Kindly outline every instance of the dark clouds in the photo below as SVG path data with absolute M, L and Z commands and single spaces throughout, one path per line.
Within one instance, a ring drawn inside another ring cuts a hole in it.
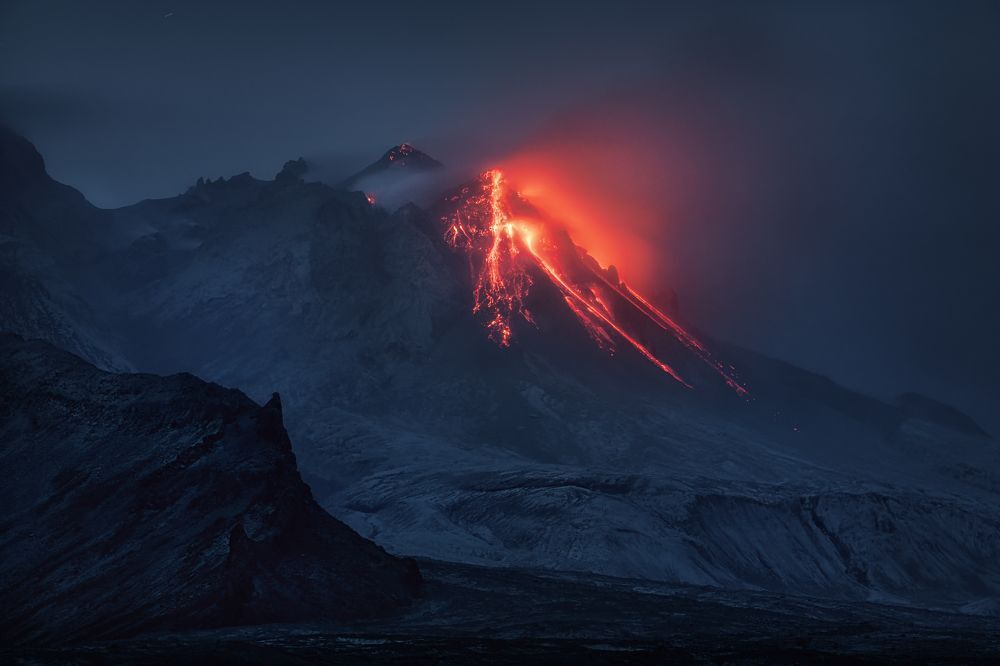
M 407 140 L 448 162 L 500 156 L 549 129 L 608 105 L 638 109 L 650 134 L 689 167 L 663 188 L 671 193 L 670 220 L 641 232 L 662 254 L 663 279 L 677 284 L 687 314 L 719 335 L 810 367 L 884 396 L 910 387 L 959 404 L 998 431 L 996 373 L 1000 374 L 997 247 L 1000 90 L 1000 13 L 994 3 L 449 3 L 106 3 L 6 3 L 0 11 L 0 107 L 4 116 L 36 142 L 56 177 L 79 188 L 100 205 L 116 205 L 177 192 L 200 175 L 273 174 L 286 159 L 303 154 L 345 167 L 370 161 L 391 144 Z

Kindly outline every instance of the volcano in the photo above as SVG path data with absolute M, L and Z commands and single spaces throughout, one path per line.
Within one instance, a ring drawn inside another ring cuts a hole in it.
M 341 185 L 346 189 L 356 189 L 362 186 L 367 180 L 405 171 L 410 174 L 417 172 L 431 171 L 442 168 L 442 163 L 411 145 L 407 143 L 402 143 L 389 149 L 377 160 L 345 180 Z
M 510 347 L 515 320 L 537 325 L 527 304 L 532 284 L 545 279 L 559 291 L 566 306 L 596 345 L 614 355 L 620 345 L 627 345 L 675 381 L 690 389 L 694 386 L 676 370 L 671 359 L 675 355 L 692 355 L 705 364 L 736 394 L 744 397 L 748 390 L 738 379 L 734 367 L 716 359 L 705 344 L 622 280 L 615 266 L 603 267 L 582 247 L 576 245 L 563 225 L 538 211 L 527 199 L 509 187 L 501 170 L 492 168 L 445 197 L 445 213 L 440 217 L 448 245 L 467 254 L 473 283 L 473 312 L 482 318 L 491 338 L 502 347 Z
M 629 264 L 602 265 L 566 230 L 578 228 L 549 214 L 496 168 L 439 189 L 425 170 L 415 180 L 429 204 L 371 205 L 363 193 L 305 180 L 310 172 L 292 168 L 269 180 L 242 175 L 196 184 L 181 194 L 112 210 L 95 209 L 74 189 L 52 182 L 34 148 L 19 138 L 3 173 L 31 174 L 35 185 L 2 187 L 6 239 L 0 248 L 0 315 L 0 327 L 70 349 L 107 370 L 112 365 L 164 375 L 185 371 L 240 391 L 262 405 L 277 391 L 299 470 L 323 509 L 393 553 L 474 565 L 569 571 L 651 581 L 990 613 L 1000 598 L 1000 449 L 969 417 L 927 398 L 880 399 L 853 391 L 825 377 L 717 340 L 632 285 Z M 408 166 L 385 168 L 384 174 L 408 175 Z M 71 236 L 50 231 L 64 227 L 87 232 Z

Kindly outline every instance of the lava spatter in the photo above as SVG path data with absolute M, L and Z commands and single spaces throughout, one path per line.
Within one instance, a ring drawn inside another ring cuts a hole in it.
M 475 277 L 473 313 L 485 313 L 491 339 L 504 347 L 509 346 L 511 338 L 511 318 L 518 314 L 528 321 L 532 321 L 531 313 L 523 305 L 532 281 L 522 260 L 521 230 L 516 228 L 506 207 L 501 171 L 493 170 L 482 174 L 480 187 L 465 186 L 455 198 L 460 204 L 449 224 L 444 238 L 454 247 L 462 248 L 469 252 Z
M 616 271 L 604 269 L 581 248 L 575 246 L 565 231 L 533 210 L 528 202 L 508 188 L 501 170 L 494 169 L 485 172 L 475 181 L 464 186 L 447 199 L 452 211 L 442 218 L 445 227 L 444 238 L 449 245 L 467 253 L 473 278 L 473 313 L 482 316 L 490 338 L 502 347 L 509 347 L 512 337 L 512 322 L 517 316 L 532 324 L 535 320 L 525 304 L 534 276 L 547 278 L 561 293 L 568 307 L 598 347 L 613 353 L 619 341 L 630 346 L 649 362 L 685 387 L 692 387 L 664 356 L 643 340 L 637 322 L 649 322 L 713 369 L 733 391 L 742 396 L 748 391 L 735 377 L 732 370 L 714 358 L 705 345 L 658 308 L 619 279 Z

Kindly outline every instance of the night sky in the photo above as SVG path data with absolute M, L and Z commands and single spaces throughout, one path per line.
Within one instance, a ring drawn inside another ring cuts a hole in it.
M 583 146 L 582 158 L 598 180 L 633 185 L 628 198 L 643 205 L 645 221 L 615 221 L 652 248 L 656 260 L 642 280 L 673 284 L 688 318 L 718 337 L 794 362 L 884 398 L 909 388 L 958 405 L 998 434 L 1000 351 L 1000 230 L 1000 4 L 993 2 L 688 3 L 459 3 L 33 2 L 0 4 L 0 118 L 36 143 L 54 177 L 78 188 L 97 205 L 111 207 L 179 193 L 200 176 L 273 175 L 285 160 L 302 155 L 329 171 L 345 173 L 371 161 L 391 145 L 407 140 L 449 164 L 482 164 L 533 147 Z M 627 158 L 603 159 L 617 145 Z

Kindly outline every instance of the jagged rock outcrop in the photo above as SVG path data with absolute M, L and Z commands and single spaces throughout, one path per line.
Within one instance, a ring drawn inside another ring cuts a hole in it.
M 7 641 L 58 641 L 122 636 L 148 630 L 318 619 L 347 620 L 383 614 L 404 605 L 420 592 L 420 576 L 414 561 L 395 558 L 322 510 L 297 472 L 277 393 L 262 408 L 238 391 L 203 382 L 188 374 L 164 376 L 104 373 L 80 359 L 47 344 L 0 334 L 0 466 L 8 472 L 0 491 L 0 632 Z

